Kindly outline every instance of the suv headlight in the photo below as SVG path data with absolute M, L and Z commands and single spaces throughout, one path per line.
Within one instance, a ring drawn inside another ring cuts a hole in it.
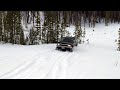
M 72 45 L 67 45 L 70 47 Z

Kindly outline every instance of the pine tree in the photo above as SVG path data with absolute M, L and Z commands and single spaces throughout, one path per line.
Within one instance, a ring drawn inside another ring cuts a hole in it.
M 91 26 L 91 15 L 88 15 L 89 27 Z M 90 11 L 87 13 L 92 13 Z
M 47 43 L 47 33 L 48 27 L 47 23 L 48 23 L 47 17 L 47 13 L 45 12 L 44 12 L 44 21 L 42 31 L 42 43 Z
M 23 45 L 25 44 L 24 35 L 24 34 L 21 23 L 21 18 L 22 20 L 21 16 L 21 12 L 18 12 L 18 23 L 19 35 L 19 43 Z
M 56 25 L 57 37 L 57 42 L 59 42 L 59 41 L 60 37 L 59 39 L 60 31 L 60 24 L 59 26 L 60 22 L 60 11 L 58 11 L 56 17 Z
M 41 40 L 41 28 L 40 17 L 40 13 L 41 12 L 37 11 L 36 22 L 36 30 L 37 28 L 36 33 L 36 38 L 35 41 L 36 39 L 36 44 L 40 44 Z
M 15 21 L 13 15 L 13 11 L 8 11 L 6 17 L 4 19 L 4 29 L 5 27 L 4 34 L 4 41 L 6 41 L 6 37 L 7 39 L 6 34 L 7 30 L 10 34 L 8 38 L 9 38 L 9 42 L 13 44 L 14 44 L 14 27 L 15 29 L 14 24 L 15 24 L 14 21 Z
M 47 22 L 48 26 L 47 35 L 47 44 L 50 43 L 51 43 L 51 38 L 52 30 L 53 28 L 52 27 L 53 23 L 52 25 L 52 20 L 51 11 L 49 11 L 47 12 L 48 16 L 47 14 L 48 18 L 47 16 L 48 20 L 48 24 Z
M 96 11 L 94 11 L 93 14 L 93 28 L 94 28 L 97 20 L 96 19 Z
M 108 26 L 110 14 L 110 11 L 106 11 L 105 14 L 105 25 Z
M 84 21 L 84 27 L 85 29 L 86 19 L 86 15 L 85 10 L 83 15 Z
M 86 41 L 84 41 L 86 33 L 85 29 L 85 27 L 83 31 L 82 29 L 82 42 L 84 43 Z
M 3 22 L 2 35 L 2 42 L 3 40 L 6 44 L 7 43 L 6 38 L 6 34 L 9 33 L 10 33 L 10 28 L 9 27 L 7 15 L 3 17 Z M 9 41 L 10 35 L 8 38 L 8 44 L 10 40 Z
M 120 51 L 120 29 L 119 27 L 118 36 L 119 34 L 118 43 L 118 51 Z
M 35 44 L 34 41 L 35 40 L 34 33 L 34 29 L 32 29 L 34 28 L 30 29 L 29 37 L 30 43 L 28 44 L 33 45 Z
M 64 10 L 63 12 L 62 10 L 61 15 L 62 13 L 62 17 L 61 30 L 61 40 L 64 36 L 65 38 L 65 32 L 66 32 L 65 28 L 67 24 L 67 19 L 66 15 L 67 15 Z
M 20 35 L 22 30 L 21 25 L 21 16 L 19 11 L 14 12 L 15 16 L 14 15 L 15 21 L 15 34 L 14 32 L 15 38 L 15 44 L 21 44 L 21 39 L 20 41 L 21 36 Z
M 2 11 L 0 11 L 0 43 L 2 40 Z

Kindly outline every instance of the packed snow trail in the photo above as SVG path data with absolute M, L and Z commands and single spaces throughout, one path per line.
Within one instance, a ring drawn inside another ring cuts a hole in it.
M 39 45 L 23 46 L 19 45 L 1 44 L 0 47 L 0 79 L 50 79 L 79 79 L 86 78 L 84 79 L 99 78 L 112 78 L 117 79 L 115 78 L 120 78 L 120 52 L 117 51 L 117 45 L 115 41 L 118 37 L 118 33 L 119 25 L 117 24 L 113 25 L 106 27 L 103 26 L 105 25 L 97 25 L 93 33 L 93 28 L 86 27 L 86 34 L 85 43 L 83 44 L 79 44 L 78 47 L 75 47 L 72 53 L 67 51 L 66 52 L 60 51 L 55 50 L 56 44 L 47 44 Z M 89 44 L 87 43 L 86 39 L 89 39 Z

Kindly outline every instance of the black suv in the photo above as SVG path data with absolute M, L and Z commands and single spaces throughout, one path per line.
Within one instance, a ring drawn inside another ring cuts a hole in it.
M 73 47 L 78 45 L 78 42 L 76 38 L 74 37 L 63 37 L 62 39 L 57 45 L 56 49 L 59 50 L 69 50 L 71 53 L 73 51 Z

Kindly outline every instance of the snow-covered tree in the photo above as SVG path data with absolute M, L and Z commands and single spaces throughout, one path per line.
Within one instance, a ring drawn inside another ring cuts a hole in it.
M 40 17 L 40 13 L 41 12 L 37 11 L 36 20 L 36 29 L 35 34 L 36 32 L 35 41 L 36 39 L 36 44 L 40 44 L 41 42 L 41 26 Z
M 119 34 L 118 43 L 118 51 L 120 51 L 120 29 L 119 27 L 118 36 Z

